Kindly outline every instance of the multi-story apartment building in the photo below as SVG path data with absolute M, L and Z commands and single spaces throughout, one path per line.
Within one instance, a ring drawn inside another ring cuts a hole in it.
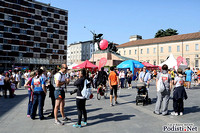
M 146 40 L 141 39 L 141 36 L 135 36 L 136 39 L 132 39 L 132 37 L 129 39 L 132 41 L 117 46 L 119 53 L 123 56 L 132 58 L 140 61 L 143 62 L 143 61 L 148 62 L 155 65 L 158 65 L 166 60 L 168 56 L 172 53 L 176 59 L 179 55 L 186 59 L 188 65 L 192 68 L 196 67 L 200 67 L 200 32 L 195 32 L 197 33 L 193 33 L 178 35 L 171 36 L 158 38 L 148 39 L 144 39 Z
M 49 67 L 63 63 L 66 63 L 67 41 L 68 19 L 68 11 L 54 7 L 49 4 L 42 3 L 34 0 L 0 0 L 0 58 L 1 68 L 5 69 L 9 69 L 16 66 L 25 66 L 34 67 L 43 65 Z
M 70 45 L 67 50 L 69 54 L 68 57 L 68 65 L 70 65 L 74 63 L 77 63 L 82 61 L 89 60 L 92 56 L 93 52 L 95 52 L 98 48 L 98 46 L 96 42 L 94 47 L 93 45 L 93 41 L 91 40 L 92 41 L 87 41 L 81 42 L 70 44 Z

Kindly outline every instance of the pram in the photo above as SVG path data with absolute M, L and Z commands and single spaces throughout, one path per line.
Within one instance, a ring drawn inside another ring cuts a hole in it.
M 136 89 L 137 89 L 136 104 L 137 106 L 139 102 L 140 103 L 143 103 L 143 106 L 151 103 L 151 100 L 152 99 L 148 98 L 148 92 L 146 88 L 146 86 L 142 85 L 137 85 Z

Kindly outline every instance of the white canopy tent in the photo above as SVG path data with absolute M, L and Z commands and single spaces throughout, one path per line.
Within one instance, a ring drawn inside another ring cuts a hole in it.
M 72 69 L 72 67 L 79 65 L 75 63 L 71 64 L 73 65 L 68 66 L 68 69 Z
M 171 68 L 175 68 L 177 71 L 178 66 L 177 65 L 177 61 L 174 57 L 173 54 L 170 54 L 169 58 L 167 60 L 160 64 L 158 66 L 162 67 L 164 64 L 168 65 L 169 70 Z

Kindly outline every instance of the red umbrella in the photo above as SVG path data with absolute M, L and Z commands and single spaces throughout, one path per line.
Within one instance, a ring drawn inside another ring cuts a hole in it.
M 72 69 L 79 69 L 86 68 L 93 69 L 97 69 L 98 67 L 87 60 L 86 61 L 76 66 L 72 67 Z

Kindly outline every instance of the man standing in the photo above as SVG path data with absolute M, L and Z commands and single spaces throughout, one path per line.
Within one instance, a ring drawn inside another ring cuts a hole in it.
M 190 67 L 188 67 L 188 68 L 185 72 L 186 76 L 187 88 L 185 89 L 191 89 L 191 85 L 192 75 L 194 73 L 191 69 L 190 71 Z
M 67 121 L 72 119 L 65 117 L 64 110 L 65 100 L 64 102 L 65 98 L 65 93 L 64 88 L 65 90 L 65 84 L 68 84 L 69 82 L 65 76 L 65 74 L 67 70 L 67 66 L 66 64 L 62 64 L 61 67 L 60 71 L 56 74 L 55 74 L 54 78 L 56 86 L 55 89 L 54 93 L 56 101 L 55 102 L 54 116 L 55 118 L 55 124 L 62 125 L 64 124 L 60 122 L 57 117 L 58 113 L 58 110 L 60 106 L 60 110 L 62 117 L 62 121 Z
M 139 76 L 139 80 L 140 82 L 144 82 L 146 85 L 147 91 L 149 88 L 149 86 L 151 78 L 151 74 L 149 72 L 148 73 L 146 69 L 148 68 L 144 67 L 143 66 L 143 70 L 144 71 L 140 72 Z
M 114 98 L 115 96 L 115 104 L 118 104 L 117 99 L 117 91 L 118 83 L 120 87 L 119 79 L 117 75 L 114 71 L 114 67 L 111 67 L 110 69 L 111 71 L 109 75 L 109 79 L 110 93 L 110 106 L 113 106 L 113 99 L 112 101 L 113 97 L 113 90 L 115 95 Z
M 167 69 L 168 71 L 168 67 L 165 63 L 162 67 L 162 72 L 158 74 L 156 81 L 156 87 L 157 85 L 160 77 L 163 82 L 165 87 L 165 90 L 162 92 L 159 91 L 159 88 L 157 88 L 157 98 L 154 114 L 160 115 L 158 114 L 162 113 L 162 115 L 167 115 L 168 113 L 168 105 L 170 96 L 170 92 L 172 88 L 172 85 L 171 76 L 172 75 L 168 74 Z M 160 112 L 162 101 L 163 103 L 163 108 L 161 112 Z
M 127 76 L 130 70 L 131 69 L 127 69 L 126 73 L 125 74 L 125 89 L 127 87 L 128 79 L 128 77 Z

